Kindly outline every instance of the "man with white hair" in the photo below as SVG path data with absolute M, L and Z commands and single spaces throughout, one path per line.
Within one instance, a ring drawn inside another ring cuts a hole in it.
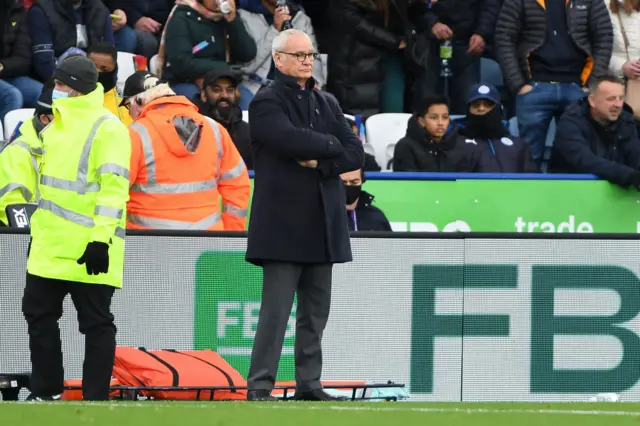
M 322 362 L 321 338 L 329 316 L 333 264 L 352 261 L 346 211 L 346 197 L 340 174 L 361 168 L 364 160 L 363 145 L 352 131 L 336 102 L 316 89 L 312 74 L 317 54 L 309 37 L 302 31 L 291 29 L 280 33 L 273 41 L 272 54 L 276 68 L 274 83 L 257 93 L 249 107 L 249 120 L 254 158 L 254 187 L 246 256 L 247 261 L 263 268 L 262 301 L 248 376 L 248 400 L 257 401 L 273 400 L 271 393 L 274 386 L 284 339 L 295 296 L 297 293 L 295 356 L 296 400 L 329 401 L 337 399 L 324 392 L 321 382 Z
M 122 105 L 128 108 L 134 123 L 129 127 L 132 145 L 130 173 L 130 200 L 127 206 L 127 229 L 211 230 L 244 231 L 250 195 L 250 183 L 246 166 L 226 129 L 219 123 L 199 113 L 197 107 L 183 96 L 178 96 L 154 75 L 145 71 L 139 71 L 128 78 L 125 84 Z

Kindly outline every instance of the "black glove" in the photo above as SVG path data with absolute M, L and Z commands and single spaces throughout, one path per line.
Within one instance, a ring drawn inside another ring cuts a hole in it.
M 79 264 L 86 264 L 87 275 L 97 275 L 100 273 L 107 273 L 109 268 L 109 258 L 108 251 L 109 247 L 107 243 L 95 242 L 89 242 L 84 253 L 81 258 L 76 262 Z

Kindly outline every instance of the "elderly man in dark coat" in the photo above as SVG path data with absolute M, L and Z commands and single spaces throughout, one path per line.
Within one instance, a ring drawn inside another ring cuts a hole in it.
M 324 401 L 335 399 L 325 393 L 320 382 L 322 367 L 321 337 L 329 315 L 333 264 L 352 261 L 345 203 L 346 197 L 340 174 L 361 168 L 365 159 L 362 144 L 352 131 L 337 104 L 316 89 L 312 74 L 316 53 L 308 36 L 299 30 L 292 29 L 281 32 L 273 41 L 272 52 L 276 66 L 275 82 L 257 93 L 249 107 L 249 118 L 255 173 L 246 260 L 263 268 L 262 302 L 252 354 L 248 380 L 248 400 L 271 400 L 287 325 L 296 292 L 298 297 L 295 350 L 296 400 Z

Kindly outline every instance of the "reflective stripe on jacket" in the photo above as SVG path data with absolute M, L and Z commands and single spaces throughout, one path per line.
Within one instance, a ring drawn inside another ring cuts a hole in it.
M 110 285 L 118 288 L 122 287 L 124 259 L 124 233 L 131 147 L 128 130 L 116 117 L 103 107 L 103 89 L 99 84 L 97 89 L 85 96 L 58 99 L 53 102 L 54 122 L 42 133 L 44 152 L 39 180 L 41 197 L 36 211 L 31 220 L 32 247 L 27 267 L 30 274 L 43 277 L 78 282 Z M 108 274 L 88 275 L 85 266 L 76 262 L 84 252 L 88 243 L 93 241 L 109 243 L 109 270 Z
M 162 97 L 146 105 L 135 123 L 129 127 L 132 143 L 130 200 L 128 206 L 127 228 L 134 229 L 217 230 L 245 230 L 250 193 L 250 183 L 246 166 L 226 129 L 215 121 L 198 113 L 196 106 L 182 96 Z
M 39 199 L 37 180 L 37 175 L 42 153 L 42 144 L 31 120 L 26 120 L 19 128 L 20 137 L 6 146 L 0 153 L 0 222 L 8 224 L 6 209 L 7 205 L 35 202 Z

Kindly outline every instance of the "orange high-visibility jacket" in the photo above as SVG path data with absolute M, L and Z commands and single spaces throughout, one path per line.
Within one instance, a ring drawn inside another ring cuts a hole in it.
M 127 229 L 221 230 L 244 231 L 250 196 L 250 183 L 246 167 L 227 130 L 217 122 L 198 113 L 196 106 L 182 96 L 171 96 L 157 99 L 146 105 L 135 123 L 129 126 L 132 144 L 130 175 L 130 199 L 127 205 Z

